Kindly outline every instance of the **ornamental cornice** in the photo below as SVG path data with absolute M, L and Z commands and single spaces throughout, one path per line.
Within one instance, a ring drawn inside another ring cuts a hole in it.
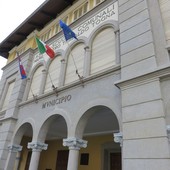
M 70 148 L 68 149 L 79 150 L 81 149 L 79 148 L 86 148 L 87 146 L 87 141 L 77 138 L 73 137 L 69 137 L 71 138 L 63 139 L 63 146 L 66 146 Z
M 159 67 L 153 71 L 142 75 L 139 75 L 139 76 L 128 79 L 123 79 L 116 82 L 115 83 L 116 86 L 123 90 L 129 88 L 140 85 L 141 84 L 145 84 L 149 82 L 157 81 L 161 78 L 163 78 L 167 76 L 170 76 L 170 65 L 168 65 L 170 64 Z

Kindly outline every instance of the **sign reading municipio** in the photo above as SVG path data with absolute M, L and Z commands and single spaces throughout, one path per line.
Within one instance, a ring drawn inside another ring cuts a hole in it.
M 71 95 L 67 95 L 65 96 L 51 100 L 43 103 L 42 105 L 42 109 L 53 106 L 60 104 L 65 103 L 71 100 L 72 96 Z

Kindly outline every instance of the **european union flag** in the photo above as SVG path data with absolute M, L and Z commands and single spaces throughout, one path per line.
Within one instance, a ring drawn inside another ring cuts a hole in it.
M 68 26 L 61 20 L 60 19 L 59 24 L 63 31 L 66 41 L 72 38 L 76 38 L 74 39 L 78 40 L 75 34 L 69 27 L 70 26 Z

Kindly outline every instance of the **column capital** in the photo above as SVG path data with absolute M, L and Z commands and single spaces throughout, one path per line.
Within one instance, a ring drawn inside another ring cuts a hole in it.
M 89 46 L 85 46 L 84 49 L 86 50 L 90 50 L 90 47 Z
M 21 145 L 13 144 L 8 146 L 8 150 L 11 152 L 20 152 L 21 151 L 23 147 Z
M 66 139 L 63 139 L 63 146 L 67 146 L 70 148 L 68 149 L 76 150 L 80 150 L 80 148 L 86 148 L 87 146 L 87 141 L 74 137 L 70 137 Z
M 34 151 L 38 151 L 47 150 L 48 144 L 47 144 L 40 142 L 32 141 L 34 142 L 29 142 L 27 147 L 28 149 L 32 149 Z
M 170 143 L 170 125 L 167 125 L 167 134 L 168 140 Z
M 122 132 L 116 132 L 118 133 L 113 133 L 114 139 L 115 144 L 116 143 L 120 143 L 121 148 L 122 147 L 123 141 L 123 137 Z

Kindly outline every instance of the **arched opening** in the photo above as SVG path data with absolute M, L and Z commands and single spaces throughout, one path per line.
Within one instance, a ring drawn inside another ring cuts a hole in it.
M 65 170 L 67 168 L 68 156 L 68 148 L 63 146 L 63 138 L 66 138 L 67 136 L 67 125 L 65 120 L 62 116 L 58 115 L 52 115 L 44 122 L 40 130 L 40 132 L 38 136 L 38 140 L 45 143 L 46 144 L 48 144 L 48 146 L 47 150 L 41 152 L 41 154 L 39 164 L 39 169 L 52 169 L 54 170 L 61 169 Z
M 32 141 L 33 131 L 32 125 L 29 123 L 24 123 L 18 130 L 14 138 L 13 144 L 16 144 L 22 146 L 22 150 L 21 152 L 17 152 L 16 156 L 15 165 L 14 164 L 15 169 L 22 170 L 22 169 L 27 170 L 29 169 L 29 166 L 31 157 L 31 153 L 32 153 L 30 149 L 27 148 L 28 143 Z
M 116 170 L 114 169 L 121 170 L 121 148 L 119 143 L 114 143 L 113 133 L 118 132 L 119 132 L 119 124 L 117 118 L 115 114 L 110 108 L 103 106 L 96 106 L 92 108 L 91 108 L 84 113 L 79 122 L 76 131 L 76 135 L 84 140 L 88 141 L 88 143 L 87 148 L 83 148 L 80 150 L 79 165 L 79 170 L 83 170 L 84 166 L 86 166 L 88 170 L 89 169 Z

